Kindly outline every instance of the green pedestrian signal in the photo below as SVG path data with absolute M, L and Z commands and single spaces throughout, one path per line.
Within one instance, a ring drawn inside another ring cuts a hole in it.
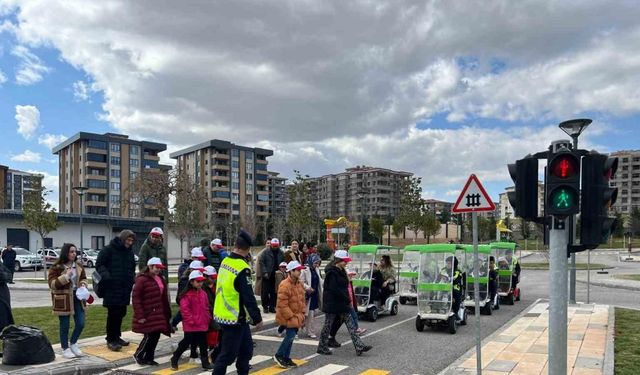
M 579 212 L 580 176 L 580 154 L 569 149 L 565 148 L 548 155 L 548 164 L 545 182 L 546 197 L 545 214 L 562 218 Z
M 552 204 L 554 208 L 561 210 L 565 210 L 569 209 L 575 205 L 575 198 L 573 190 L 570 190 L 561 188 L 556 190 L 552 195 Z

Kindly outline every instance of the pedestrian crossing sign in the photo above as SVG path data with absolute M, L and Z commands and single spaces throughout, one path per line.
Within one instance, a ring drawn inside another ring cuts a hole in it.
M 480 212 L 487 211 L 493 211 L 496 209 L 495 205 L 478 179 L 475 174 L 471 174 L 456 202 L 452 209 L 452 213 Z

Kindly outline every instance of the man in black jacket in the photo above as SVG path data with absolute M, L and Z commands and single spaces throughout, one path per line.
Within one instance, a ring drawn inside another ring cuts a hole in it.
M 11 245 L 7 245 L 7 248 L 1 253 L 2 262 L 9 272 L 11 276 L 7 283 L 10 284 L 14 284 L 13 279 L 15 268 L 15 264 L 16 254 L 15 250 L 13 250 Z
M 126 314 L 135 278 L 135 269 L 136 265 L 132 248 L 136 235 L 130 230 L 124 230 L 99 252 L 95 268 L 101 277 L 100 285 L 103 290 L 103 306 L 107 308 L 106 337 L 108 348 L 113 351 L 118 351 L 129 343 L 121 338 L 121 329 L 122 321 Z
M 275 309 L 277 298 L 275 283 L 275 275 L 278 270 L 280 263 L 284 261 L 284 254 L 280 248 L 280 243 L 277 238 L 273 238 L 270 243 L 270 249 L 264 252 L 260 258 L 260 269 L 262 273 L 262 291 L 261 296 L 264 313 L 276 313 Z

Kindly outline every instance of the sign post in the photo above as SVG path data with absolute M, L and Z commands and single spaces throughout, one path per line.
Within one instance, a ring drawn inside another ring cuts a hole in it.
M 475 174 L 471 174 L 460 194 L 452 210 L 453 213 L 466 213 L 471 212 L 472 216 L 472 229 L 474 257 L 474 275 L 479 275 L 478 244 L 478 233 L 477 212 L 492 211 L 496 210 L 495 205 L 486 192 L 480 181 L 478 179 Z M 481 354 L 481 336 L 480 317 L 479 294 L 479 278 L 474 276 L 474 289 L 476 332 L 476 352 L 477 374 L 481 375 L 482 371 Z

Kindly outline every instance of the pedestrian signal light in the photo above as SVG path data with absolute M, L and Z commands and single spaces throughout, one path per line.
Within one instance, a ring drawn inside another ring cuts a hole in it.
M 575 214 L 579 212 L 580 176 L 580 159 L 578 154 L 566 149 L 564 149 L 549 156 L 548 163 L 546 181 L 546 207 L 545 211 L 546 215 L 551 215 L 559 217 L 564 217 Z

